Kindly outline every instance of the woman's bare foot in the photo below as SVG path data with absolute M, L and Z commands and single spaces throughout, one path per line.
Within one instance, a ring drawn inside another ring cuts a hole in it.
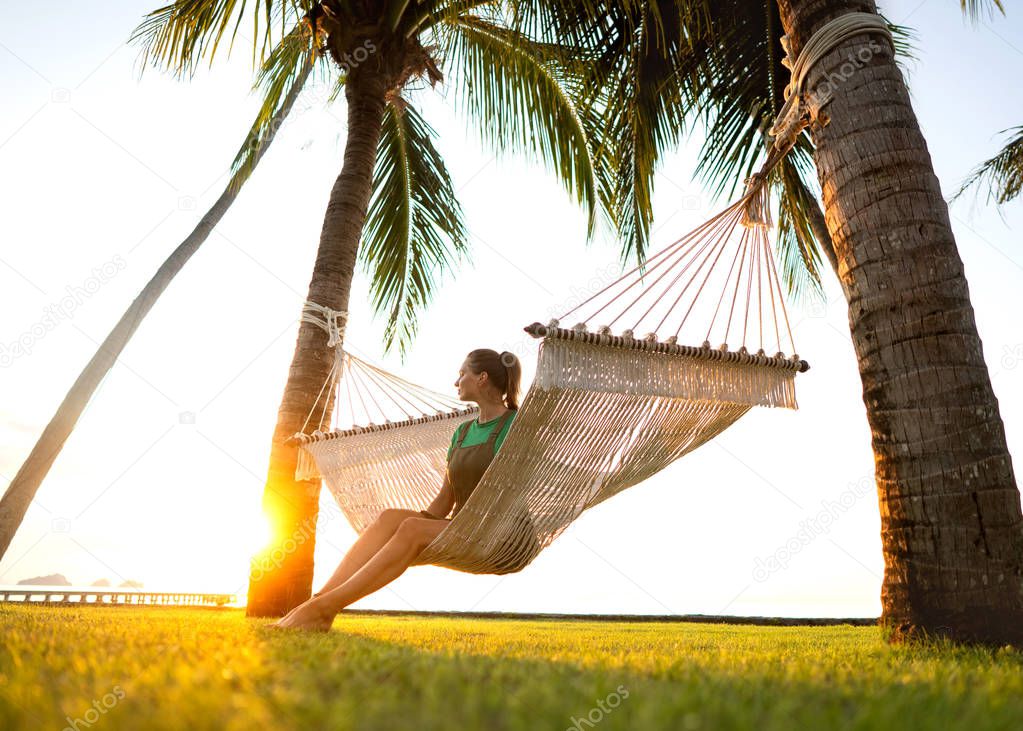
M 274 629 L 302 629 L 326 632 L 330 630 L 336 613 L 324 607 L 318 599 L 311 599 L 292 610 L 289 614 L 282 618 L 278 622 L 268 626 Z
M 285 615 L 279 621 L 286 619 L 294 614 L 303 604 L 299 604 L 291 610 Z M 319 593 L 314 593 L 310 600 L 305 600 L 308 601 L 314 599 L 319 596 Z
M 274 627 L 280 626 L 281 622 L 294 614 L 302 605 L 300 604 L 291 610 L 278 621 L 278 622 L 267 626 Z M 310 600 L 307 600 L 307 602 L 320 596 L 324 592 L 320 591 L 322 592 L 317 592 L 312 595 Z

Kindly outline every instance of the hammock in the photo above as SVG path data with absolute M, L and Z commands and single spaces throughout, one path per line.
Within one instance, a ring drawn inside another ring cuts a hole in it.
M 526 331 L 541 340 L 536 376 L 499 451 L 462 509 L 415 561 L 475 573 L 505 574 L 523 569 L 585 510 L 642 481 L 722 432 L 754 406 L 796 408 L 794 377 L 809 367 L 796 353 L 767 232 L 771 224 L 767 177 L 792 146 L 810 118 L 828 123 L 817 115 L 831 97 L 818 98 L 802 90 L 810 68 L 841 42 L 872 32 L 891 37 L 885 22 L 876 14 L 855 12 L 836 17 L 814 33 L 797 59 L 784 59 L 792 73 L 785 104 L 771 128 L 772 145 L 762 169 L 747 181 L 747 191 L 737 202 L 557 319 L 527 326 Z M 296 480 L 324 478 L 349 521 L 360 534 L 385 508 L 426 509 L 442 485 L 448 445 L 456 425 L 478 411 L 460 407 L 460 402 L 404 380 L 352 355 L 340 346 L 346 315 L 307 301 L 303 318 L 324 328 L 336 355 L 317 431 L 292 437 L 300 445 Z M 347 405 L 351 426 L 322 432 L 332 394 L 336 394 L 337 420 Z M 561 321 L 575 312 L 580 319 L 569 329 Z M 630 325 L 615 335 L 612 328 Z
M 768 193 L 762 179 L 754 177 L 744 198 L 549 324 L 532 323 L 525 331 L 541 339 L 536 376 L 497 455 L 460 511 L 415 561 L 475 573 L 510 573 L 523 569 L 585 510 L 650 477 L 726 429 L 753 406 L 796 408 L 794 376 L 809 366 L 796 355 L 768 237 Z M 292 437 L 300 445 L 296 480 L 324 478 L 349 522 L 359 534 L 386 508 L 426 509 L 443 483 L 447 449 L 456 426 L 478 410 L 462 408 L 457 400 L 406 381 L 356 356 L 340 346 L 345 315 L 307 301 L 304 319 L 324 327 L 338 357 L 321 393 L 336 393 L 337 422 L 347 421 L 351 426 Z M 679 345 L 682 332 L 702 334 L 702 346 Z M 560 320 L 575 312 L 586 313 L 572 328 L 561 327 Z M 611 328 L 626 321 L 632 326 L 615 335 Z M 599 317 L 605 323 L 591 332 L 589 324 Z M 634 334 L 648 326 L 651 331 L 639 339 Z M 674 329 L 664 340 L 656 333 Z

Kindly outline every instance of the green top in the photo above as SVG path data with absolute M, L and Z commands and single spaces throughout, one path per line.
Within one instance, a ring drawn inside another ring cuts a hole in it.
M 468 431 L 461 447 L 467 447 L 484 444 L 487 440 L 501 417 L 500 416 L 481 424 L 476 418 L 469 423 Z M 509 415 L 502 430 L 498 435 L 495 442 L 495 454 L 500 447 L 518 411 L 512 410 Z M 449 460 L 456 444 L 461 425 L 454 431 L 447 455 Z

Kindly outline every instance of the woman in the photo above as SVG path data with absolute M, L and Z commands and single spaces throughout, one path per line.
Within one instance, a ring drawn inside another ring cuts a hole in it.
M 448 453 L 448 466 L 443 484 L 437 496 L 426 511 L 386 509 L 359 537 L 322 589 L 270 627 L 329 630 L 335 616 L 340 610 L 398 578 L 449 523 L 448 514 L 456 515 L 477 484 L 504 439 L 518 408 L 521 367 L 515 355 L 506 351 L 501 353 L 488 349 L 478 349 L 470 352 L 461 366 L 455 383 L 459 399 L 478 403 L 479 418 L 460 425 L 455 431 Z

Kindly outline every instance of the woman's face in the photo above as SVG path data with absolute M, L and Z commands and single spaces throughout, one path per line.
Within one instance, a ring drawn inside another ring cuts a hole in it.
M 487 378 L 486 373 L 474 374 L 469 366 L 468 361 L 465 361 L 460 367 L 458 373 L 458 377 L 455 382 L 455 386 L 457 390 L 458 398 L 464 401 L 474 401 L 478 399 L 483 385 Z

